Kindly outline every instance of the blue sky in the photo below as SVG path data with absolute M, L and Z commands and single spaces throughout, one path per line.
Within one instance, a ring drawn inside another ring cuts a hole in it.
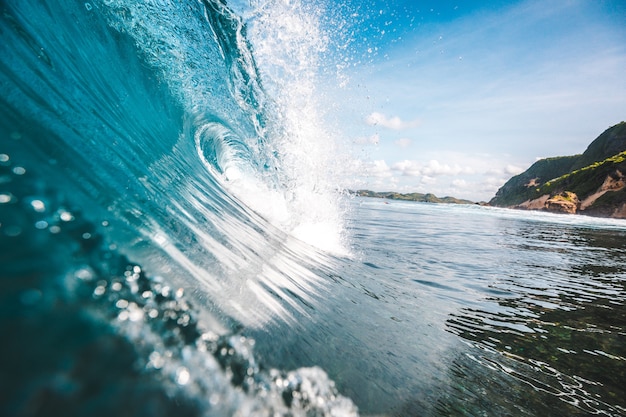
M 440 196 L 451 195 L 476 201 L 489 200 L 507 179 L 524 170 L 539 158 L 582 153 L 588 144 L 608 127 L 626 119 L 626 1 L 593 0 L 463 1 L 377 0 L 345 3 L 334 12 L 343 16 L 343 24 L 329 30 L 334 51 L 342 55 L 339 67 L 344 86 L 327 93 L 327 100 L 332 103 L 330 115 L 350 149 L 353 161 L 348 187 L 407 192 L 431 192 Z

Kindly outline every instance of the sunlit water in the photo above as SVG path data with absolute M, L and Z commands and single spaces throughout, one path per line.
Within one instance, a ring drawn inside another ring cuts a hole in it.
M 334 281 L 333 294 L 318 307 L 318 315 L 296 330 L 291 328 L 272 330 L 272 339 L 280 332 L 281 346 L 269 345 L 260 334 L 258 352 L 264 349 L 269 361 L 280 365 L 319 364 L 326 368 L 341 390 L 358 404 L 362 413 L 423 416 L 466 415 L 623 415 L 626 411 L 625 391 L 626 353 L 626 263 L 626 223 L 618 221 L 467 206 L 439 205 L 356 198 L 350 224 L 357 259 L 343 264 L 328 278 Z

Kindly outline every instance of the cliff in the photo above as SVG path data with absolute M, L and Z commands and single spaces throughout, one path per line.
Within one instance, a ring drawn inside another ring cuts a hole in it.
M 606 217 L 626 218 L 626 122 L 621 122 L 605 131 L 591 143 L 583 154 L 543 159 L 536 162 L 526 171 L 512 178 L 500 188 L 489 204 L 495 206 L 568 213 L 575 213 Z

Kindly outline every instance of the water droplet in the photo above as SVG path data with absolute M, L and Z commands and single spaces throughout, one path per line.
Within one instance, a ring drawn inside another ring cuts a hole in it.
M 129 304 L 127 300 L 123 299 L 121 299 L 116 302 L 116 307 L 122 309 L 127 308 Z
M 24 175 L 26 172 L 25 168 L 21 167 L 16 167 L 13 169 L 13 173 L 16 175 Z
M 61 228 L 59 226 L 55 225 L 49 228 L 50 233 L 55 234 L 59 233 L 61 230 Z
M 201 336 L 201 340 L 206 341 L 213 341 L 213 342 L 218 340 L 219 336 L 213 332 L 207 331 L 208 332 L 204 332 Z
M 0 204 L 8 203 L 12 201 L 12 195 L 10 194 L 0 194 Z
M 61 211 L 60 214 L 60 219 L 65 222 L 68 222 L 74 220 L 74 216 L 69 212 L 67 211 Z
M 82 268 L 77 271 L 76 270 L 75 276 L 80 279 L 83 280 L 89 280 L 93 279 L 93 274 L 91 270 L 87 268 Z
M 190 320 L 190 316 L 186 314 L 184 314 L 177 320 L 177 324 L 184 327 L 188 326 Z
M 42 220 L 35 222 L 35 228 L 42 230 L 47 228 L 48 227 L 48 223 L 46 221 Z
M 128 312 L 129 310 L 129 317 L 130 321 L 136 322 L 142 320 L 144 316 L 144 312 L 139 308 L 137 304 L 133 303 L 131 303 L 130 302 Z
M 9 155 L 5 154 L 0 154 L 0 163 L 4 163 L 9 162 L 10 158 L 9 159 Z
M 149 356 L 150 361 L 149 364 L 156 369 L 160 369 L 164 364 L 164 360 L 162 356 L 159 352 L 153 351 Z
M 43 201 L 35 199 L 31 201 L 31 205 L 36 212 L 44 212 L 46 209 L 45 205 L 43 202 Z
M 176 378 L 176 382 L 180 385 L 185 385 L 189 382 L 190 378 L 190 374 L 188 370 L 184 367 L 182 367 L 177 370 Z

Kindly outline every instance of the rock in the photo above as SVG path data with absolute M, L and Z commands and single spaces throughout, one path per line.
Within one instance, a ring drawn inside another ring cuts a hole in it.
M 610 217 L 624 219 L 626 219 L 626 203 L 623 203 L 614 211 Z
M 561 193 L 552 197 L 545 202 L 545 210 L 552 212 L 561 213 L 574 214 L 578 211 L 579 201 L 578 196 L 574 193 L 569 191 L 565 191 Z
M 527 200 L 523 202 L 516 206 L 513 206 L 513 208 L 523 209 L 530 210 L 541 210 L 546 207 L 546 203 L 550 197 L 550 194 L 546 194 L 532 200 Z

